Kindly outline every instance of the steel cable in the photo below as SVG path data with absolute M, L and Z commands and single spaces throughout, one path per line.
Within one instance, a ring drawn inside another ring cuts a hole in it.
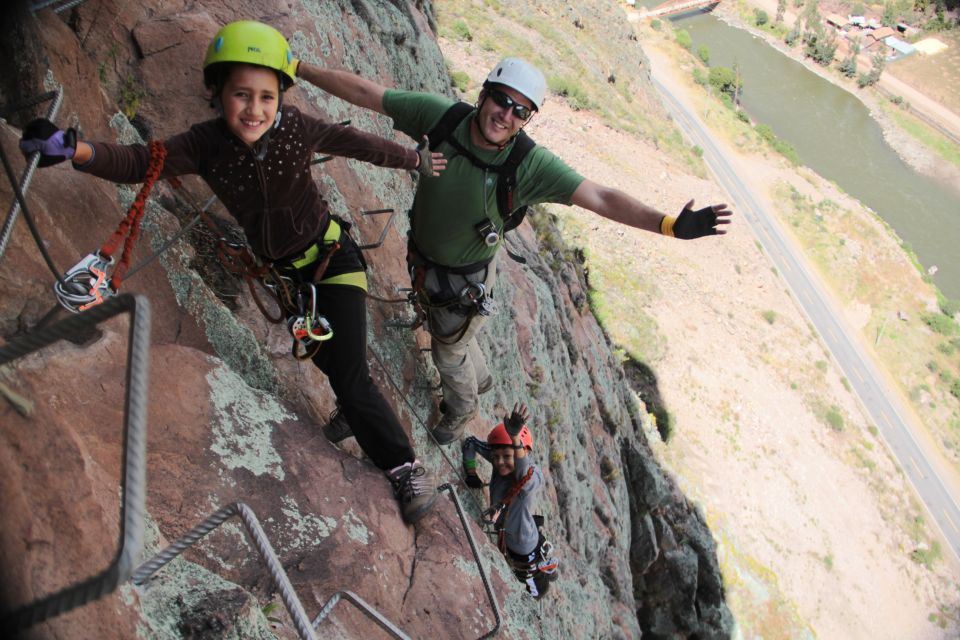
M 4 255 L 11 236 L 13 227 L 20 209 L 20 203 L 18 199 L 12 205 L 0 234 L 0 259 Z M 26 193 L 40 159 L 40 152 L 34 152 L 28 159 L 26 169 L 19 183 L 19 189 L 22 194 Z M 53 101 L 47 114 L 46 118 L 51 121 L 55 119 L 61 105 L 63 96 L 63 89 L 60 85 L 53 96 Z
M 131 313 L 126 367 L 127 375 L 125 388 L 123 438 L 119 547 L 110 565 L 99 574 L 13 611 L 0 615 L 0 630 L 15 632 L 66 612 L 111 592 L 130 576 L 132 568 L 142 549 L 146 475 L 146 412 L 149 360 L 150 308 L 147 299 L 140 296 L 120 295 L 86 312 L 66 319 L 46 329 L 35 331 L 14 339 L 0 348 L 0 365 L 6 364 L 122 313 Z

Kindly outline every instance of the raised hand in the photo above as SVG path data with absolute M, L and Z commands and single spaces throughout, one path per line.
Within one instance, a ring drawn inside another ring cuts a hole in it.
M 729 217 L 734 213 L 724 204 L 713 205 L 693 211 L 694 200 L 690 199 L 672 225 L 672 235 L 677 238 L 684 239 L 693 239 L 711 235 L 722 235 L 727 232 L 721 227 L 730 223 Z
M 512 413 L 504 417 L 504 425 L 508 435 L 512 437 L 516 437 L 525 425 L 529 416 L 529 409 L 524 405 L 519 403 L 515 403 Z

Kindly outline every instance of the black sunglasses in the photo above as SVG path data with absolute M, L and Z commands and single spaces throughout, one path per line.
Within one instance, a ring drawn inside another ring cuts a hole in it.
M 520 104 L 504 92 L 494 89 L 488 89 L 489 95 L 496 105 L 502 108 L 511 108 L 514 115 L 521 120 L 526 121 L 533 115 L 533 109 Z

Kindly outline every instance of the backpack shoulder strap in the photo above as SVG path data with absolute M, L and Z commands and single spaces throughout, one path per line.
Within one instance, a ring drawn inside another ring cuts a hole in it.
M 517 169 L 536 144 L 522 129 L 517 135 L 513 148 L 505 161 L 499 168 L 499 176 L 497 188 L 497 199 L 498 209 L 504 222 L 504 232 L 514 229 L 521 223 L 526 213 L 527 207 L 521 207 L 515 210 L 513 204 L 513 192 L 517 184 Z
M 468 103 L 460 101 L 454 104 L 445 111 L 438 122 L 428 134 L 429 146 L 430 150 L 436 150 L 440 143 L 449 138 L 453 132 L 466 116 L 474 110 L 474 106 Z

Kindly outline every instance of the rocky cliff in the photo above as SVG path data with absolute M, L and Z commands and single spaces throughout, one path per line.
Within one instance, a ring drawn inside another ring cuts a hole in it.
M 386 481 L 349 440 L 342 450 L 327 443 L 318 429 L 334 403 L 321 373 L 290 358 L 287 333 L 263 320 L 241 286 L 211 265 L 209 238 L 193 233 L 191 243 L 178 243 L 123 287 L 148 298 L 153 310 L 148 413 L 146 558 L 223 506 L 239 500 L 253 508 L 310 616 L 337 591 L 352 590 L 412 637 L 478 637 L 496 624 L 454 506 L 445 496 L 416 528 L 403 525 Z M 482 341 L 497 382 L 470 430 L 479 437 L 515 399 L 531 404 L 537 460 L 548 479 L 540 504 L 562 562 L 561 579 L 541 604 L 528 599 L 478 525 L 471 525 L 503 610 L 503 635 L 520 638 L 725 637 L 732 631 L 712 536 L 701 515 L 659 467 L 646 444 L 650 420 L 626 382 L 618 359 L 586 304 L 586 282 L 574 252 L 558 245 L 547 218 L 510 240 L 530 260 L 526 268 L 504 259 L 496 296 L 499 310 Z M 2 27 L 16 31 L 25 57 L 39 61 L 32 74 L 4 58 L 4 104 L 22 101 L 40 88 L 65 87 L 58 124 L 77 126 L 84 138 L 127 141 L 169 136 L 210 115 L 199 78 L 203 49 L 221 23 L 250 17 L 284 31 L 301 59 L 358 72 L 392 86 L 450 93 L 450 81 L 434 36 L 430 2 L 339 0 L 324 2 L 126 2 L 98 0 L 61 12 L 19 10 L 20 21 Z M 7 397 L 34 404 L 23 416 L 12 399 L 2 405 L 0 484 L 5 507 L 0 539 L 4 607 L 18 607 L 95 574 L 111 560 L 118 534 L 127 321 L 116 318 L 91 335 L 56 344 L 1 371 Z M 31 629 L 24 637 L 102 638 L 297 637 L 267 571 L 238 521 L 230 520 L 140 588 L 127 583 L 110 595 Z M 459 483 L 455 447 L 444 453 L 429 440 L 425 426 L 436 417 L 435 376 L 424 349 L 427 337 L 395 325 L 410 318 L 407 307 L 370 300 L 371 368 L 433 474 L 455 485 L 468 512 L 477 517 L 483 496 Z M 61 165 L 36 174 L 27 201 L 54 262 L 62 271 L 102 243 L 125 213 L 136 190 L 100 181 Z M 355 235 L 367 243 L 377 238 L 384 220 L 360 215 L 361 210 L 408 207 L 413 185 L 408 175 L 337 159 L 314 168 L 335 213 L 353 221 Z M 21 220 L 0 263 L 0 329 L 7 340 L 29 331 L 51 307 L 51 277 Z M 405 284 L 404 222 L 401 215 L 381 248 L 367 253 L 373 293 L 392 299 Z M 161 184 L 147 208 L 140 258 L 174 232 L 189 215 L 184 196 Z M 391 137 L 389 123 L 300 84 L 286 97 L 302 109 Z M 372 622 L 342 603 L 317 628 L 321 637 L 357 637 L 372 630 Z M 47 108 L 13 114 L 0 128 L 0 142 L 20 172 L 16 126 Z M 576 20 L 603 20 L 608 2 L 578 2 Z M 197 202 L 208 196 L 201 183 L 186 180 L 186 189 Z M 620 75 L 645 82 L 627 55 Z M 624 52 L 635 46 L 626 34 L 610 33 Z M 3 202 L 13 202 L 12 188 L 2 184 Z

